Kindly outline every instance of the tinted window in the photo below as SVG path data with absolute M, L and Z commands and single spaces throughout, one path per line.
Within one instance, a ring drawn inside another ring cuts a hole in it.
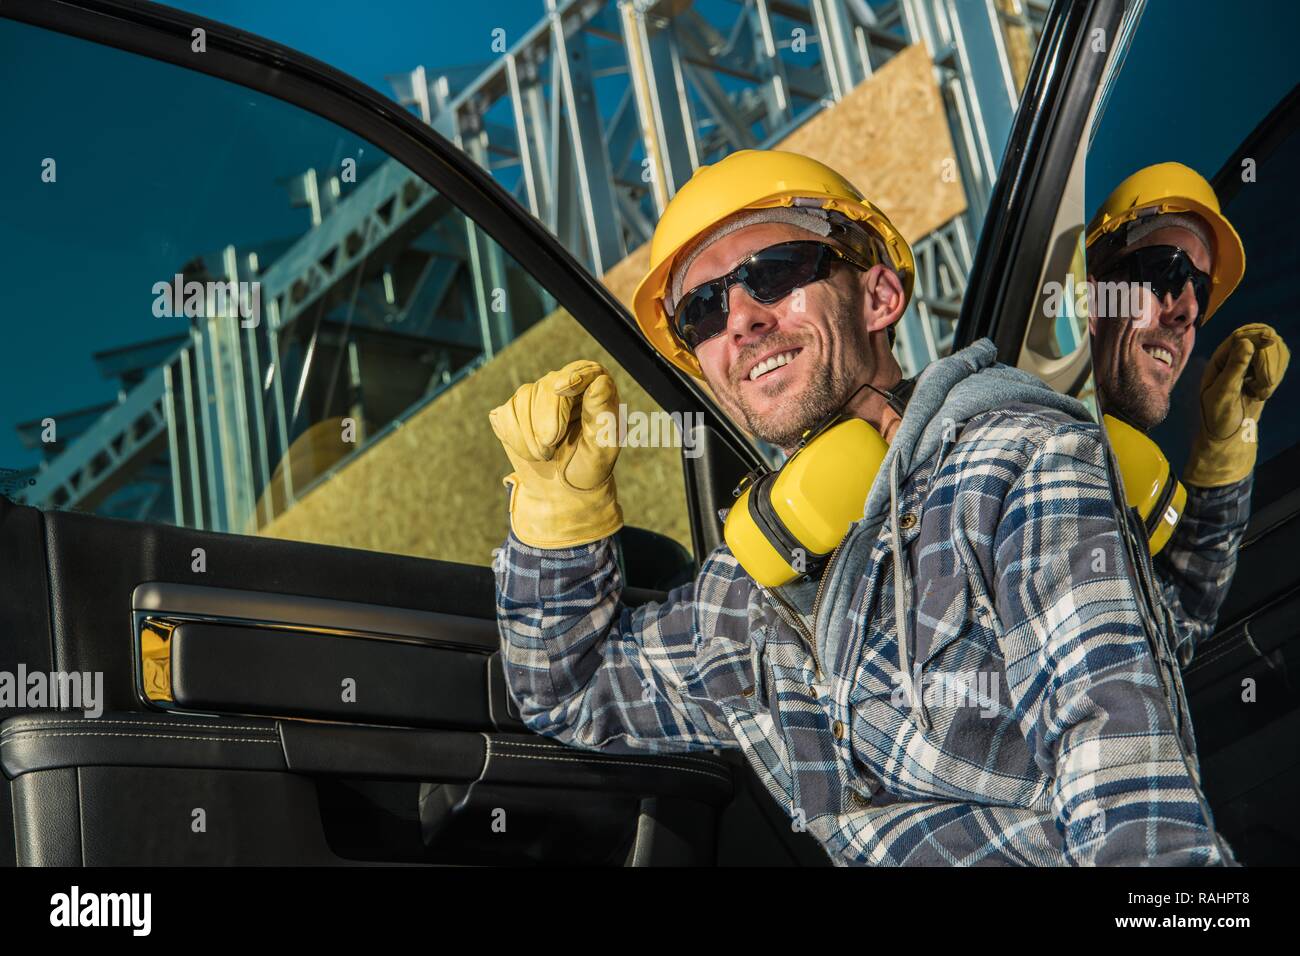
M 5 213 L 0 228 L 7 352 L 1 396 L 9 424 L 0 440 L 6 492 L 37 506 L 486 564 L 506 534 L 505 456 L 487 424 L 487 412 L 522 384 L 581 355 L 610 367 L 630 412 L 659 412 L 652 400 L 537 282 L 454 204 L 373 145 L 311 113 L 206 75 L 8 21 L 0 21 L 0 47 L 9 86 L 3 99 Z M 690 547 L 679 447 L 629 447 L 621 459 L 618 488 L 628 521 Z
M 1225 338 L 1244 323 L 1264 322 L 1275 328 L 1294 351 L 1300 343 L 1300 328 L 1288 293 L 1299 250 L 1290 225 L 1300 211 L 1293 175 L 1299 155 L 1293 38 L 1300 27 L 1300 9 L 1291 3 L 1269 2 L 1252 6 L 1250 17 L 1208 0 L 1147 2 L 1122 69 L 1113 77 L 1103 111 L 1095 125 L 1087 162 L 1086 202 L 1089 218 L 1120 181 L 1148 164 L 1175 161 L 1191 167 L 1212 183 L 1223 212 L 1243 240 L 1247 265 L 1241 284 L 1205 326 L 1197 330 L 1191 355 L 1172 392 L 1168 417 L 1150 432 L 1177 470 L 1183 469 L 1200 422 L 1199 389 L 1208 360 Z M 1253 507 L 1255 511 L 1296 485 L 1281 464 L 1300 441 L 1300 424 L 1292 413 L 1300 394 L 1300 378 L 1294 366 L 1266 406 L 1259 421 L 1259 446 Z
M 1250 322 L 1266 322 L 1278 331 L 1287 343 L 1300 343 L 1300 316 L 1294 302 L 1294 273 L 1300 258 L 1300 243 L 1293 225 L 1299 209 L 1293 179 L 1295 170 L 1300 169 L 1300 95 L 1293 91 L 1245 142 L 1214 181 L 1223 211 L 1240 235 L 1247 252 L 1247 271 L 1240 287 L 1199 334 L 1191 362 L 1176 387 L 1169 418 L 1154 436 L 1183 457 L 1198 424 L 1197 397 L 1201 375 L 1212 353 L 1236 327 Z M 1300 405 L 1300 377 L 1291 371 L 1269 401 L 1261 418 L 1259 433 L 1259 462 L 1260 466 L 1300 444 L 1300 418 L 1291 412 Z M 1242 160 L 1253 161 L 1254 182 L 1242 182 Z

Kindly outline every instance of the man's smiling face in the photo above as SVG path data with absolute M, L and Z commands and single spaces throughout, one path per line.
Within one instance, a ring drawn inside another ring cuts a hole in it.
M 869 339 L 872 324 L 869 286 L 899 285 L 896 275 L 885 266 L 875 266 L 865 274 L 845 263 L 835 263 L 828 278 L 802 287 L 768 306 L 755 301 L 742 286 L 729 289 L 727 329 L 699 345 L 695 353 L 708 382 L 725 411 L 759 437 L 787 450 L 795 445 L 804 431 L 837 410 L 861 382 L 868 381 L 875 370 Z M 787 223 L 763 223 L 742 228 L 712 243 L 691 263 L 681 286 L 687 291 L 729 272 L 751 254 L 773 245 L 794 240 L 828 241 Z M 883 331 L 896 317 L 879 326 Z M 900 285 L 898 312 L 902 311 Z
M 1142 293 L 1137 300 L 1142 310 L 1132 317 L 1089 318 L 1094 338 L 1094 369 L 1104 410 L 1118 413 L 1144 430 L 1160 423 L 1168 414 L 1172 389 L 1188 362 L 1195 341 L 1198 306 L 1190 281 L 1178 295 L 1158 300 L 1154 294 Z M 1161 245 L 1176 246 L 1186 252 L 1198 270 L 1211 272 L 1211 253 L 1199 237 L 1185 228 L 1174 226 L 1154 230 L 1118 254 L 1122 255 L 1139 248 Z

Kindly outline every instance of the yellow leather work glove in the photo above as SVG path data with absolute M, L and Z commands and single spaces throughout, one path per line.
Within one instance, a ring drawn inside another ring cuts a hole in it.
M 526 544 L 541 548 L 555 549 L 589 543 L 611 535 L 623 526 L 623 515 L 617 502 L 613 469 L 620 450 L 616 442 L 598 441 L 600 412 L 617 413 L 619 399 L 615 383 L 603 367 L 592 361 L 577 361 L 519 388 L 508 402 L 492 410 L 488 417 L 515 470 L 503 482 L 512 489 L 510 504 L 511 526 L 517 538 Z M 607 439 L 611 429 L 605 428 L 603 437 Z
M 1276 331 L 1264 323 L 1251 323 L 1237 329 L 1215 350 L 1203 377 L 1201 387 L 1201 427 L 1193 444 L 1183 481 L 1201 487 L 1222 487 L 1244 479 L 1254 470 L 1258 446 L 1257 427 L 1263 405 L 1281 382 L 1289 362 L 1289 350 Z

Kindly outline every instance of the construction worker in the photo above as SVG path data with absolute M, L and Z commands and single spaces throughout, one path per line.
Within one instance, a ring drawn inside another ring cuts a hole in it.
M 598 440 L 597 416 L 618 406 L 614 383 L 598 364 L 580 360 L 522 387 L 489 418 L 511 461 L 510 536 L 495 570 L 507 685 L 530 729 L 577 747 L 624 754 L 739 748 L 797 829 L 812 833 L 835 864 L 1215 864 L 1229 861 L 1195 777 L 1195 762 L 1152 658 L 1125 556 L 1099 429 L 1082 405 L 1020 371 L 999 365 L 987 339 L 933 363 L 913 382 L 904 382 L 888 338 L 907 306 L 915 277 L 911 250 L 886 216 L 832 169 L 801 155 L 744 150 L 697 172 L 666 208 L 652 239 L 649 272 L 633 296 L 637 325 L 665 358 L 706 383 L 736 422 L 790 454 L 780 471 L 754 477 L 727 516 L 727 541 L 706 559 L 697 579 L 656 604 L 625 607 L 612 536 L 623 524 L 613 477 L 618 448 Z M 828 536 L 823 518 L 842 514 L 846 497 L 852 513 Z
M 1097 392 L 1102 409 L 1143 433 L 1162 422 L 1169 411 L 1172 390 L 1191 357 L 1198 329 L 1215 314 L 1242 279 L 1246 263 L 1242 241 L 1220 209 L 1217 196 L 1207 180 L 1185 165 L 1169 162 L 1145 167 L 1125 179 L 1102 204 L 1085 233 L 1093 310 L 1089 317 Z M 1236 328 L 1213 353 L 1200 384 L 1200 425 L 1181 479 L 1186 488 L 1186 504 L 1166 546 L 1153 559 L 1161 597 L 1173 616 L 1178 661 L 1186 667 L 1199 643 L 1211 636 L 1234 573 L 1238 549 L 1248 521 L 1260 412 L 1281 381 L 1289 361 L 1289 350 L 1276 331 L 1262 322 Z M 1132 452 L 1118 439 L 1120 455 Z

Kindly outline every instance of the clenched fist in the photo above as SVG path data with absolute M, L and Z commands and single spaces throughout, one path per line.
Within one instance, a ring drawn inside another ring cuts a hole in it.
M 1184 481 L 1202 487 L 1222 487 L 1244 479 L 1254 469 L 1258 445 L 1256 430 L 1263 405 L 1280 384 L 1289 363 L 1289 350 L 1276 331 L 1264 323 L 1251 323 L 1236 329 L 1215 351 L 1203 376 L 1200 395 L 1201 426 L 1192 448 Z
M 577 361 L 519 388 L 508 402 L 492 410 L 488 418 L 515 471 L 504 480 L 512 489 L 510 505 L 511 525 L 516 537 L 526 544 L 542 548 L 563 548 L 592 542 L 615 533 L 624 523 L 617 500 L 613 471 L 619 452 L 617 444 L 599 442 L 598 416 L 606 411 L 616 414 L 619 398 L 614 382 L 603 367 L 592 361 Z

